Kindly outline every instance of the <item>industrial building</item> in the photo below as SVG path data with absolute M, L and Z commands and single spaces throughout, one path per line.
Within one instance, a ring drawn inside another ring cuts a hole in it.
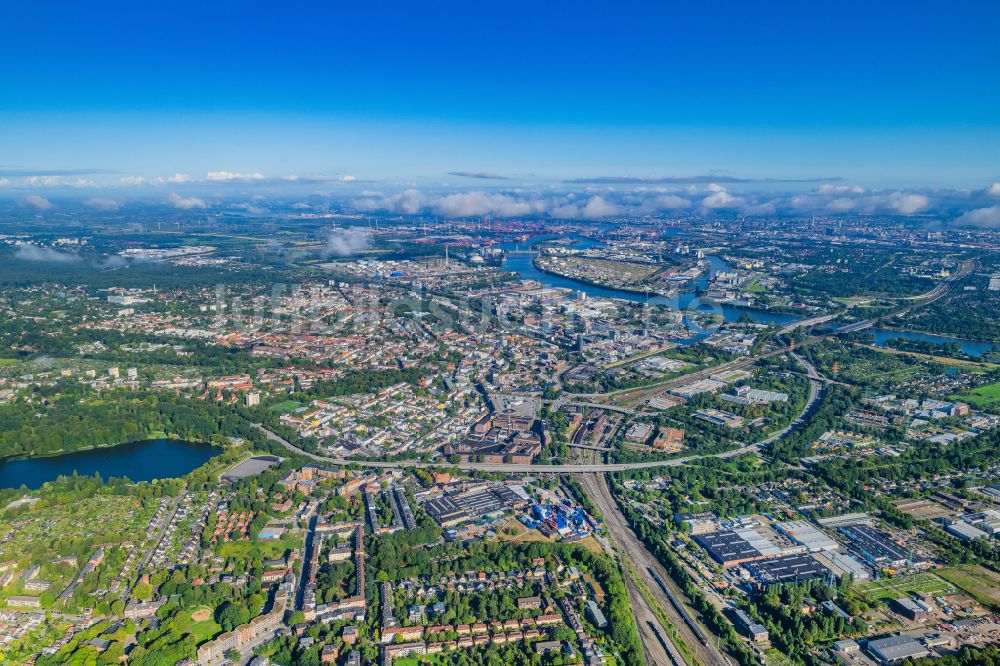
M 969 541 L 981 538 L 986 538 L 989 536 L 986 532 L 963 521 L 954 521 L 946 524 L 946 530 L 951 534 L 965 541 Z
M 849 540 L 860 555 L 870 564 L 874 566 L 892 568 L 899 568 L 905 566 L 912 556 L 883 532 L 874 528 L 863 525 L 853 525 L 840 528 L 840 532 Z
M 748 563 L 745 567 L 755 581 L 760 585 L 767 586 L 773 584 L 795 582 L 826 578 L 830 576 L 831 572 L 812 556 L 799 554 Z
M 739 533 L 730 529 L 726 529 L 693 536 L 694 540 L 705 549 L 709 556 L 724 567 L 729 567 L 762 559 L 766 556 Z
M 896 612 L 910 620 L 915 621 L 922 621 L 926 620 L 932 608 L 927 604 L 920 601 L 915 601 L 906 597 L 893 600 L 893 607 Z
M 468 513 L 447 496 L 438 498 L 433 498 L 426 501 L 423 505 L 428 514 L 443 527 L 450 527 L 470 519 Z
M 777 530 L 783 533 L 794 542 L 803 546 L 810 552 L 831 551 L 838 549 L 840 544 L 807 521 L 789 521 L 773 525 Z
M 748 638 L 754 642 L 763 642 L 769 640 L 769 632 L 763 625 L 755 621 L 741 609 L 731 609 L 731 618 L 735 627 Z
M 925 657 L 930 655 L 930 651 L 915 639 L 904 635 L 899 635 L 870 641 L 867 646 L 868 651 L 879 663 L 887 665 L 899 663 L 907 659 Z
M 872 518 L 866 513 L 858 512 L 823 518 L 818 518 L 816 522 L 821 526 L 828 529 L 836 529 L 849 526 L 858 525 L 872 525 Z
M 443 527 L 449 527 L 487 515 L 499 513 L 509 509 L 524 508 L 527 504 L 529 498 L 521 488 L 515 489 L 498 484 L 487 487 L 479 487 L 427 500 L 423 505 L 430 515 Z
M 851 554 L 837 551 L 827 551 L 816 555 L 817 559 L 839 577 L 850 575 L 855 582 L 870 580 L 872 576 L 872 572 L 870 568 L 866 566 Z

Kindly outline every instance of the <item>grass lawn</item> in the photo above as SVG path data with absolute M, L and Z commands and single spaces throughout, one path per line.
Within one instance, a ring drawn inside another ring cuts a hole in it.
M 219 556 L 225 558 L 253 559 L 259 556 L 266 559 L 278 558 L 284 555 L 287 550 L 301 548 L 303 543 L 303 534 L 301 530 L 294 530 L 285 533 L 281 539 L 274 541 L 246 540 L 223 542 L 216 547 L 216 551 Z
M 20 359 L 4 358 L 0 358 L 0 366 L 12 365 L 20 362 Z
M 938 572 L 942 577 L 957 586 L 982 603 L 1000 605 L 1000 574 L 996 573 L 978 565 L 964 565 L 959 567 L 942 569 Z
M 767 666 L 793 666 L 794 662 L 789 658 L 777 650 L 772 648 L 765 652 L 765 658 Z
M 1000 382 L 979 387 L 965 393 L 951 396 L 954 399 L 963 401 L 978 407 L 983 407 L 1000 403 Z
M 291 400 L 286 400 L 270 407 L 270 411 L 284 413 L 291 412 L 303 405 L 299 402 Z
M 872 299 L 867 297 L 836 297 L 831 300 L 849 307 L 854 307 L 862 305 L 867 305 L 871 303 Z
M 516 520 L 511 520 L 505 527 L 498 531 L 496 538 L 499 541 L 506 541 L 518 543 L 537 542 L 551 543 L 553 541 L 535 529 L 528 530 Z
M 222 626 L 210 618 L 196 623 L 191 626 L 190 633 L 199 643 L 205 641 L 212 639 L 222 631 Z
M 956 591 L 954 586 L 937 575 L 929 573 L 920 573 L 915 575 L 884 579 L 859 586 L 859 591 L 870 600 L 875 601 L 881 599 L 896 599 L 916 592 L 934 594 L 950 594 Z
M 594 536 L 589 535 L 577 543 L 589 551 L 599 555 L 604 553 L 603 548 Z

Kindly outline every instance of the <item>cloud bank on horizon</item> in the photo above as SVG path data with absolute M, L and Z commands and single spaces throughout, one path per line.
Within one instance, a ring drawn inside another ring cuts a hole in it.
M 618 216 L 638 216 L 677 213 L 708 216 L 737 213 L 744 216 L 880 214 L 908 216 L 933 213 L 943 220 L 954 220 L 957 224 L 1000 228 L 1000 182 L 978 191 L 946 189 L 920 190 L 870 190 L 854 185 L 826 183 L 804 193 L 736 191 L 714 181 L 704 187 L 692 185 L 685 188 L 647 187 L 642 188 L 592 187 L 581 191 L 537 192 L 519 190 L 489 191 L 434 192 L 411 188 L 392 193 L 367 191 L 349 202 L 358 211 L 411 215 L 433 215 L 448 218 L 477 217 L 548 217 L 560 219 L 597 219 Z
M 347 175 L 299 175 L 267 176 L 257 171 L 208 171 L 203 177 L 183 173 L 151 178 L 94 170 L 66 170 L 58 172 L 19 170 L 17 179 L 0 179 L 0 198 L 6 194 L 25 207 L 41 212 L 57 209 L 61 201 L 56 195 L 78 200 L 95 211 L 118 212 L 130 201 L 159 203 L 179 210 L 235 209 L 253 215 L 267 214 L 269 208 L 259 201 L 301 201 L 303 192 L 311 203 L 297 203 L 298 209 L 325 208 L 360 212 L 462 218 L 467 217 L 584 219 L 665 214 L 716 216 L 872 215 L 935 216 L 942 222 L 985 228 L 1000 228 L 1000 180 L 980 189 L 930 188 L 869 189 L 840 178 L 744 178 L 725 174 L 659 177 L 606 176 L 529 184 L 520 188 L 511 178 L 488 171 L 456 171 L 445 174 L 483 181 L 483 187 L 382 183 L 384 189 L 361 189 L 373 183 Z M 83 172 L 113 177 L 100 183 L 80 177 Z

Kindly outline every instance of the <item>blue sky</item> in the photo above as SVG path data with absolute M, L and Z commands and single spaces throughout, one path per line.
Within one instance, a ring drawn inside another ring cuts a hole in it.
M 1000 176 L 1000 46 L 996 37 L 1000 2 L 974 2 L 701 2 L 675 3 L 504 2 L 320 3 L 316 2 L 8 3 L 0 19 L 0 160 L 0 177 L 18 183 L 15 173 L 106 170 L 86 177 L 99 181 L 130 175 L 150 178 L 224 171 L 267 176 L 310 175 L 439 184 L 473 181 L 448 172 L 492 172 L 528 183 L 597 176 L 679 176 L 723 174 L 749 178 L 841 178 L 866 186 L 985 187 Z

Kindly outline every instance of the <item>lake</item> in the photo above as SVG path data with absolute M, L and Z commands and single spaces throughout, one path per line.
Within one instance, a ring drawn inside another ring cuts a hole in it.
M 60 476 L 71 476 L 74 472 L 82 476 L 92 476 L 99 472 L 104 480 L 113 477 L 126 477 L 135 482 L 184 476 L 221 452 L 221 447 L 172 439 L 152 439 L 109 447 L 78 451 L 57 456 L 14 460 L 0 463 L 0 488 L 16 488 L 22 485 L 35 489 Z

